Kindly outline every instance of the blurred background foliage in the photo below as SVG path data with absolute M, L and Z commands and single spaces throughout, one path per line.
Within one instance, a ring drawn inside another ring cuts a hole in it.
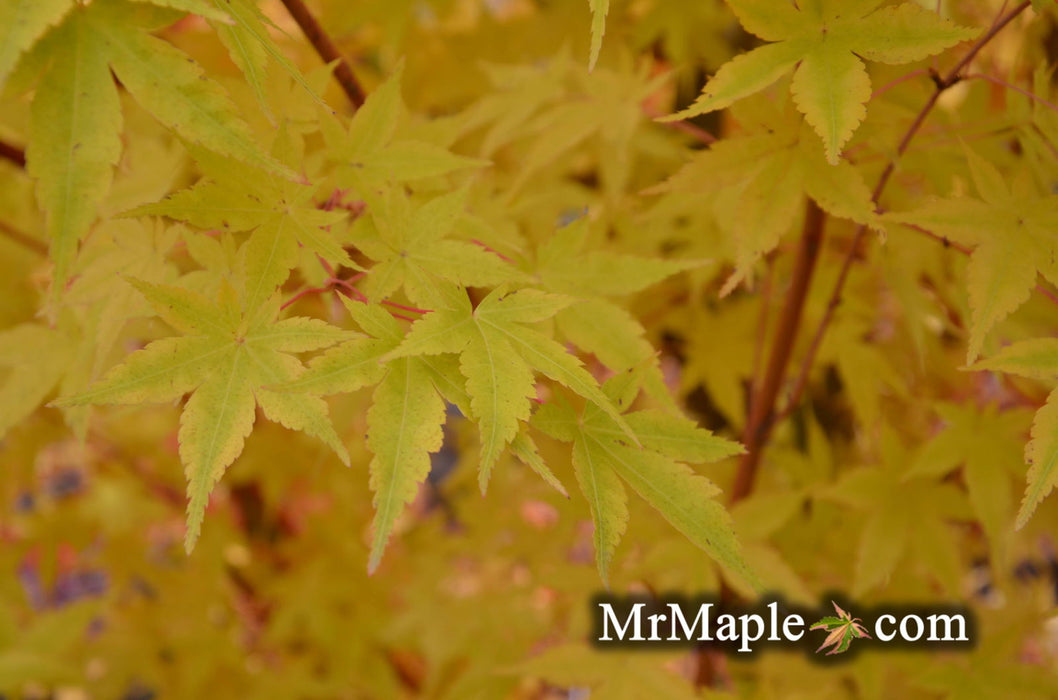
M 733 510 L 749 561 L 771 589 L 808 606 L 835 588 L 870 602 L 971 601 L 980 618 L 981 642 L 971 654 L 871 653 L 825 668 L 795 652 L 722 659 L 714 679 L 705 679 L 695 652 L 598 652 L 586 645 L 589 597 L 599 590 L 587 504 L 560 496 L 513 459 L 495 472 L 487 498 L 478 493 L 476 428 L 451 410 L 443 449 L 375 575 L 365 574 L 372 511 L 363 440 L 368 390 L 331 400 L 332 416 L 352 454 L 348 471 L 318 442 L 263 421 L 212 497 L 201 541 L 191 556 L 183 554 L 184 478 L 176 450 L 177 407 L 123 408 L 94 413 L 83 441 L 71 436 L 56 409 L 36 409 L 0 442 L 0 685 L 8 698 L 526 698 L 1057 698 L 1058 629 L 1054 618 L 1058 508 L 1052 498 L 1017 534 L 1009 527 L 1024 480 L 1022 449 L 1042 387 L 985 373 L 961 373 L 968 313 L 963 287 L 966 260 L 934 241 L 899 230 L 857 270 L 813 374 L 808 399 L 776 433 L 756 492 Z M 674 173 L 702 143 L 692 134 L 651 121 L 689 103 L 720 64 L 756 44 L 720 0 L 613 0 L 600 64 L 588 74 L 589 4 L 572 0 L 323 0 L 312 5 L 370 91 L 404 62 L 403 93 L 408 109 L 399 130 L 493 162 L 471 193 L 471 208 L 502 246 L 531 250 L 563 223 L 589 212 L 597 244 L 627 252 L 714 260 L 626 299 L 660 354 L 667 382 L 683 408 L 704 426 L 737 440 L 744 423 L 746 389 L 759 365 L 758 318 L 776 310 L 790 268 L 789 241 L 757 265 L 755 283 L 718 295 L 733 266 L 737 236 L 719 221 L 716 189 L 643 193 Z M 926 191 L 950 192 L 962 138 L 1000 162 L 1025 158 L 1056 189 L 1056 114 L 989 82 L 972 81 L 952 92 L 904 160 L 886 205 L 897 208 Z M 721 582 L 715 564 L 641 502 L 633 500 L 631 526 L 610 572 L 613 592 L 716 592 Z M 103 209 L 111 213 L 157 199 L 194 178 L 194 165 L 180 142 L 123 96 L 126 149 Z M 1053 100 L 1058 14 L 1026 14 L 981 57 L 982 69 Z M 858 168 L 876 177 L 908 119 L 930 94 L 928 79 L 897 84 L 874 104 L 848 152 Z M 196 18 L 182 18 L 156 33 L 184 50 L 223 83 L 257 131 L 272 130 L 213 30 Z M 46 280 L 34 253 L 0 237 L 0 275 L 10 283 L 0 298 L 0 321 L 5 327 L 31 318 Z M 260 7 L 275 24 L 272 37 L 335 106 L 345 104 L 283 8 L 270 0 Z M 38 231 L 31 179 L 0 162 L 0 217 L 11 226 Z M 189 269 L 187 255 L 138 255 L 120 220 L 111 220 L 99 255 L 127 256 L 158 280 Z M 806 329 L 821 317 L 853 224 L 836 220 L 805 310 Z M 267 78 L 268 102 L 291 123 L 312 123 L 317 107 L 279 70 Z M 1004 338 L 1054 333 L 1054 306 L 1035 297 L 1006 323 Z M 987 26 L 1002 4 L 996 0 L 940 2 L 940 11 L 965 25 Z M 16 84 L 4 97 L 0 136 L 25 135 L 29 109 Z M 140 338 L 159 333 L 159 320 L 145 319 L 115 330 L 118 358 Z M 737 133 L 738 107 L 693 122 L 717 136 Z M 542 454 L 564 484 L 574 483 L 567 452 L 544 440 Z M 885 86 L 916 67 L 871 66 L 874 84 Z M 744 108 L 743 125 L 787 89 L 782 86 Z M 735 471 L 732 460 L 709 467 L 709 477 L 726 487 Z M 89 305 L 100 301 L 83 275 L 70 292 Z M 320 297 L 313 311 L 334 317 L 339 308 Z M 988 467 L 973 482 L 975 459 Z

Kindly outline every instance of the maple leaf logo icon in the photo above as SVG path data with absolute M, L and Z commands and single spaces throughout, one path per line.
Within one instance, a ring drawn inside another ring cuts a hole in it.
M 861 623 L 860 618 L 853 618 L 850 613 L 844 610 L 832 601 L 832 604 L 839 617 L 827 616 L 822 618 L 811 626 L 810 630 L 822 629 L 827 631 L 828 635 L 822 644 L 817 648 L 816 654 L 829 646 L 834 646 L 826 655 L 843 653 L 848 650 L 852 640 L 859 638 L 871 638 Z

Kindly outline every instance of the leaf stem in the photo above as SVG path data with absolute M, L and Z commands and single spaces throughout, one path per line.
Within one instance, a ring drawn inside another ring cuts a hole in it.
M 513 264 L 514 261 L 509 257 L 501 253 L 478 239 L 470 239 L 470 242 L 497 256 L 505 262 Z
M 916 69 L 900 77 L 893 80 L 874 91 L 869 100 L 873 100 L 893 88 L 907 81 L 919 76 L 929 74 L 929 69 Z
M 671 122 L 662 122 L 661 125 L 676 131 L 681 132 L 690 136 L 704 145 L 710 145 L 717 142 L 718 138 L 708 131 L 696 125 L 686 121 L 673 121 Z M 644 106 L 643 111 L 646 116 L 655 120 L 663 115 L 659 112 Z
M 343 288 L 348 291 L 350 296 L 355 296 L 359 301 L 367 303 L 367 296 L 352 284 L 363 277 L 365 273 L 360 273 L 348 279 L 340 279 L 336 278 L 330 281 L 334 284 Z
M 23 170 L 26 166 L 26 159 L 24 150 L 0 139 L 0 157 L 11 162 Z
M 289 13 L 301 29 L 305 36 L 325 63 L 337 62 L 333 75 L 356 110 L 362 105 L 367 97 L 365 92 L 353 73 L 347 59 L 342 55 L 326 32 L 302 0 L 281 0 Z
M 742 457 L 730 496 L 732 504 L 751 494 L 763 449 L 773 424 L 775 402 L 782 385 L 800 324 L 805 300 L 821 247 L 826 216 L 814 200 L 807 199 L 803 230 L 790 286 L 779 321 L 764 379 L 750 403 L 750 411 L 743 438 L 747 451 Z
M 432 312 L 431 310 L 418 308 L 393 302 L 384 299 L 381 303 L 388 306 L 414 313 L 424 314 Z
M 979 73 L 973 73 L 963 77 L 968 80 L 974 79 L 983 80 L 1020 94 L 1039 103 L 1054 112 L 1058 112 L 1058 106 L 1028 90 L 1019 87 L 1001 79 L 987 74 Z
M 308 295 L 319 294 L 329 291 L 333 288 L 330 284 L 323 287 L 317 287 L 307 288 L 299 291 L 288 300 L 280 306 L 280 310 L 284 310 L 300 299 Z

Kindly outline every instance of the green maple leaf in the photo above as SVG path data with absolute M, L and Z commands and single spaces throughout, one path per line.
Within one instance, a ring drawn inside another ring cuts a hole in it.
M 561 293 L 585 297 L 604 296 L 625 296 L 645 289 L 676 273 L 703 265 L 707 261 L 697 260 L 670 260 L 633 255 L 598 249 L 590 245 L 591 230 L 587 219 L 581 218 L 555 232 L 537 251 L 534 273 L 543 286 Z
M 257 280 L 256 285 L 248 290 L 244 301 L 248 309 L 263 303 L 286 278 L 299 259 L 299 243 L 332 264 L 358 269 L 329 228 L 346 218 L 347 211 L 321 211 L 313 201 L 317 186 L 286 180 L 260 168 L 254 168 L 200 149 L 192 150 L 206 177 L 191 188 L 176 193 L 160 202 L 137 207 L 129 215 L 158 215 L 190 223 L 202 229 L 254 230 L 246 245 L 245 262 L 247 278 Z
M 606 17 L 609 11 L 610 0 L 588 0 L 592 16 L 591 29 L 591 41 L 589 63 L 589 71 L 593 70 L 598 59 L 601 50 L 603 37 L 605 32 Z
M 756 100 L 744 110 L 752 120 L 741 135 L 724 139 L 695 154 L 690 162 L 653 190 L 700 194 L 711 193 L 714 217 L 721 229 L 731 239 L 735 254 L 736 271 L 725 285 L 722 293 L 729 292 L 748 275 L 761 256 L 773 250 L 802 211 L 805 196 L 811 198 L 827 213 L 881 230 L 880 216 L 876 215 L 870 191 L 857 168 L 843 161 L 828 165 L 818 141 L 789 107 L 777 109 L 769 100 Z
M 368 414 L 368 446 L 374 454 L 369 469 L 376 510 L 368 572 L 373 573 L 379 565 L 396 521 L 404 507 L 413 499 L 430 471 L 430 454 L 442 447 L 445 410 L 443 398 L 469 414 L 470 399 L 466 392 L 464 379 L 452 357 L 426 355 L 400 358 L 383 363 L 383 359 L 400 345 L 406 334 L 392 317 L 378 306 L 343 300 L 348 311 L 368 336 L 355 338 L 331 348 L 310 362 L 308 369 L 300 378 L 276 388 L 281 391 L 327 394 L 348 393 L 376 384 Z M 510 450 L 564 496 L 566 491 L 541 459 L 531 439 L 522 432 L 511 440 Z
M 404 182 L 442 175 L 455 171 L 487 165 L 487 161 L 456 155 L 443 146 L 420 140 L 397 137 L 397 128 L 406 111 L 401 96 L 400 86 L 403 68 L 402 62 L 390 77 L 373 91 L 354 115 L 348 127 L 344 127 L 333 113 L 321 109 L 320 124 L 327 146 L 326 152 L 330 160 L 338 165 L 337 179 L 340 187 L 353 189 L 361 193 L 371 192 L 381 185 Z
M 436 288 L 442 279 L 466 286 L 492 287 L 501 283 L 523 279 L 524 275 L 496 255 L 475 244 L 452 238 L 462 226 L 465 216 L 466 190 L 462 189 L 419 204 L 400 191 L 387 191 L 377 197 L 367 197 L 370 216 L 360 219 L 354 228 L 352 240 L 361 251 L 375 261 L 360 288 L 370 299 L 384 299 L 401 287 L 416 304 L 429 307 L 439 293 Z
M 128 319 L 151 314 L 150 308 L 136 289 L 126 283 L 124 277 L 166 282 L 176 278 L 176 267 L 166 258 L 184 229 L 178 226 L 165 228 L 160 222 L 112 221 L 98 228 L 88 240 L 79 257 L 66 298 L 70 305 L 90 309 L 92 342 L 95 358 L 92 367 L 93 376 L 100 372 Z
M 498 86 L 496 107 L 505 102 L 513 108 L 512 113 L 502 113 L 487 137 L 520 136 L 527 140 L 525 153 L 504 200 L 511 203 L 533 177 L 554 166 L 562 168 L 572 152 L 588 144 L 598 155 L 601 190 L 614 194 L 629 186 L 633 172 L 630 157 L 614 155 L 650 149 L 639 137 L 644 118 L 640 104 L 666 82 L 666 75 L 651 75 L 645 64 L 634 69 L 630 66 L 616 70 L 600 70 L 587 74 L 561 52 L 552 59 L 557 72 L 546 75 L 559 81 L 550 85 L 552 92 L 532 95 L 545 102 L 529 103 L 526 96 L 504 101 L 501 93 L 509 91 L 520 92 L 522 88 L 509 83 Z M 549 84 L 541 76 L 531 81 L 533 88 L 546 90 Z M 498 75 L 510 75 L 518 72 L 505 70 Z M 515 126 L 520 127 L 521 134 L 514 132 Z
M 175 270 L 164 258 L 177 236 L 174 230 L 151 231 L 134 222 L 121 222 L 100 229 L 92 238 L 78 265 L 67 299 L 70 304 L 51 327 L 36 323 L 25 323 L 0 331 L 0 368 L 5 376 L 0 384 L 0 438 L 11 428 L 29 415 L 56 387 L 61 394 L 80 391 L 100 369 L 129 318 L 149 312 L 135 290 L 121 279 L 122 273 L 161 279 L 172 276 Z M 64 417 L 77 435 L 83 438 L 87 429 L 88 407 L 64 409 Z
M 368 566 L 369 573 L 376 571 L 398 514 L 414 497 L 420 484 L 426 479 L 431 467 L 429 453 L 439 451 L 443 442 L 443 425 L 445 418 L 445 404 L 434 385 L 432 371 L 428 364 L 413 358 L 399 358 L 389 363 L 385 376 L 373 392 L 372 405 L 367 414 L 368 429 L 367 444 L 374 455 L 370 465 L 370 485 L 375 494 L 374 536 Z
M 510 294 L 500 288 L 491 293 L 474 309 L 464 292 L 455 290 L 444 299 L 446 307 L 435 310 L 415 323 L 400 346 L 387 358 L 448 353 L 459 353 L 460 369 L 465 378 L 471 417 L 479 424 L 482 446 L 479 482 L 484 492 L 493 465 L 518 433 L 520 424 L 530 417 L 530 399 L 536 395 L 534 370 L 571 389 L 596 404 L 621 425 L 627 435 L 633 435 L 617 410 L 577 359 L 560 345 L 527 325 L 548 319 L 571 302 L 570 298 L 525 288 Z
M 185 545 L 189 553 L 198 538 L 210 490 L 241 452 L 255 420 L 255 406 L 260 406 L 265 416 L 293 430 L 303 431 L 324 441 L 348 465 L 348 455 L 327 417 L 327 408 L 322 399 L 304 394 L 280 393 L 267 388 L 296 378 L 305 368 L 292 354 L 322 348 L 349 337 L 350 333 L 315 319 L 297 317 L 277 321 L 278 303 L 273 301 L 243 313 L 234 289 L 225 285 L 216 301 L 179 287 L 129 280 L 149 302 L 161 318 L 185 335 L 157 340 L 133 354 L 82 393 L 57 401 L 55 405 L 128 404 L 171 401 L 190 393 L 181 415 L 178 437 L 180 455 L 188 480 L 188 523 Z
M 631 368 L 654 354 L 654 349 L 644 337 L 645 331 L 633 315 L 621 306 L 601 297 L 608 296 L 626 296 L 638 292 L 682 271 L 700 267 L 708 262 L 700 260 L 669 260 L 600 250 L 589 245 L 590 230 L 587 219 L 583 218 L 556 231 L 538 250 L 532 274 L 546 289 L 580 298 L 556 314 L 557 327 L 564 336 L 584 351 L 592 353 L 608 367 L 618 372 Z M 672 403 L 659 370 L 655 366 L 646 380 L 652 396 Z
M 569 49 L 564 46 L 549 60 L 542 64 L 532 65 L 483 63 L 481 67 L 487 78 L 491 89 L 467 110 L 465 117 L 461 121 L 464 134 L 487 124 L 492 124 L 483 136 L 479 152 L 487 157 L 520 136 L 527 130 L 527 123 L 544 108 L 556 104 L 566 91 L 566 78 L 570 71 Z
M 595 403 L 588 403 L 579 416 L 568 404 L 551 402 L 539 409 L 533 417 L 532 424 L 553 438 L 573 444 L 573 465 L 578 484 L 588 502 L 594 524 L 594 541 L 600 575 L 606 581 L 614 552 L 627 527 L 628 511 L 625 482 L 678 530 L 715 560 L 752 585 L 756 585 L 756 578 L 744 562 L 730 516 L 715 497 L 721 490 L 684 464 L 713 462 L 743 452 L 740 445 L 714 435 L 684 418 L 653 410 L 636 411 L 622 416 L 641 445 L 630 445 L 626 430 Z M 603 389 L 618 406 L 630 403 L 636 389 L 628 385 L 635 373 L 625 372 L 609 380 Z
M 1058 388 L 1052 390 L 1043 406 L 1037 411 L 1032 425 L 1030 441 L 1025 449 L 1025 459 L 1031 465 L 1028 471 L 1026 491 L 1016 519 L 1016 529 L 1024 526 L 1039 504 L 1058 484 Z M 1052 383 L 1058 380 L 1058 338 L 1041 338 L 1014 343 L 990 358 L 976 363 L 972 369 L 1000 371 Z
M 209 149 L 287 175 L 289 171 L 262 152 L 221 87 L 204 76 L 200 68 L 177 48 L 143 31 L 169 17 L 144 4 L 119 0 L 98 0 L 89 4 L 78 4 L 66 13 L 62 22 L 44 37 L 48 66 L 35 92 L 26 158 L 28 170 L 38 181 L 38 197 L 48 216 L 48 229 L 55 266 L 55 291 L 66 281 L 78 242 L 94 220 L 99 203 L 109 189 L 113 168 L 120 154 L 121 108 L 111 71 L 146 110 L 188 140 Z
M 944 586 L 954 593 L 960 589 L 961 568 L 951 536 L 949 521 L 971 518 L 963 492 L 953 484 L 909 473 L 907 454 L 896 434 L 885 428 L 880 439 L 883 463 L 877 466 L 862 467 L 851 470 L 835 485 L 822 492 L 822 497 L 865 511 L 867 516 L 856 551 L 853 594 L 860 595 L 885 582 L 909 550 L 917 559 L 926 563 Z
M 839 617 L 829 616 L 822 618 L 811 626 L 810 630 L 820 629 L 829 632 L 823 643 L 817 648 L 816 653 L 829 646 L 835 647 L 826 653 L 829 655 L 843 653 L 849 649 L 852 640 L 862 638 L 871 638 L 862 625 L 859 618 L 852 618 L 851 614 L 841 608 L 832 601 L 833 606 Z
M 967 285 L 973 315 L 967 352 L 967 364 L 972 363 L 979 355 L 988 332 L 1029 298 L 1038 273 L 1053 284 L 1058 284 L 1057 246 L 1053 232 L 1058 226 L 1058 195 L 1038 195 L 1028 171 L 1022 171 L 1010 185 L 996 167 L 967 148 L 966 153 L 975 187 L 981 199 L 966 197 L 933 200 L 913 211 L 887 214 L 886 220 L 921 226 L 935 233 L 974 247 L 967 272 Z
M 692 65 L 702 66 L 711 71 L 730 58 L 730 52 L 727 35 L 731 28 L 731 17 L 722 2 L 691 3 L 667 1 L 653 4 L 644 15 L 638 17 L 634 27 L 634 46 L 639 49 L 658 45 L 673 66 Z M 679 73 L 677 78 L 681 86 L 692 84 L 696 77 L 689 71 Z
M 1025 410 L 998 410 L 995 404 L 980 407 L 972 405 L 965 406 L 945 402 L 934 407 L 946 427 L 918 451 L 906 477 L 941 476 L 960 466 L 971 504 L 988 537 L 996 561 L 1004 561 L 1005 545 L 1013 502 L 1011 467 L 1019 467 L 1019 454 L 1024 446 L 1023 437 L 1028 420 Z
M 37 323 L 25 323 L 3 330 L 0 334 L 0 368 L 5 376 L 0 393 L 0 439 L 13 426 L 17 424 L 35 410 L 47 395 L 53 391 L 67 372 L 76 354 L 73 348 L 74 340 L 65 328 L 53 329 Z
M 959 27 L 912 2 L 878 9 L 884 0 L 802 0 L 798 4 L 769 0 L 726 0 L 745 29 L 769 43 L 733 59 L 718 70 L 693 105 L 665 120 L 682 119 L 727 107 L 738 100 L 765 89 L 796 66 L 790 90 L 799 109 L 823 141 L 828 162 L 836 163 L 843 147 L 866 115 L 866 104 L 871 94 L 871 82 L 862 59 L 897 65 L 920 60 L 977 35 L 978 30 Z
M 78 4 L 77 0 L 10 0 L 0 5 L 0 88 L 4 85 L 22 55 L 35 45 L 51 28 L 59 23 Z M 221 6 L 220 0 L 213 0 L 211 5 L 208 0 L 133 0 L 136 2 L 169 8 L 198 15 L 222 26 L 230 26 L 231 20 L 225 11 L 217 8 Z
M 276 388 L 281 391 L 320 394 L 348 393 L 376 383 L 367 417 L 368 430 L 367 443 L 374 456 L 369 467 L 371 487 L 375 494 L 374 536 L 368 566 L 369 574 L 377 569 L 397 518 L 403 509 L 415 496 L 430 470 L 430 454 L 442 447 L 445 406 L 439 387 L 452 399 L 460 401 L 461 387 L 449 388 L 452 371 L 434 357 L 402 357 L 383 364 L 382 359 L 398 347 L 405 338 L 404 329 L 379 306 L 350 301 L 342 297 L 351 316 L 369 336 L 354 338 L 334 347 L 312 360 L 307 371 L 296 380 Z
M 267 116 L 271 111 L 265 99 L 264 81 L 272 61 L 277 64 L 314 99 L 322 104 L 321 99 L 294 63 L 285 56 L 269 35 L 269 29 L 278 29 L 256 5 L 248 0 L 210 0 L 213 6 L 235 21 L 211 18 L 210 24 L 226 48 L 232 60 L 242 73 L 251 87 L 258 102 Z M 197 9 L 189 11 L 208 17 Z
M 75 0 L 12 0 L 0 4 L 0 87 L 2 87 L 15 67 L 20 56 L 34 45 L 49 29 L 60 21 L 75 5 Z

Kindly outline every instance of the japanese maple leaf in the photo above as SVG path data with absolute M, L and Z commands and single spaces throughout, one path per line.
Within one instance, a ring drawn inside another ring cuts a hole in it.
M 263 112 L 272 120 L 272 111 L 265 97 L 265 81 L 273 63 L 286 72 L 303 91 L 293 95 L 297 99 L 302 100 L 306 94 L 318 103 L 323 104 L 318 94 L 298 68 L 283 52 L 270 35 L 270 30 L 275 30 L 277 34 L 282 31 L 262 12 L 252 0 L 191 0 L 196 6 L 206 1 L 232 18 L 227 21 L 211 18 L 210 25 L 226 48 L 232 61 L 239 69 L 252 89 Z M 203 14 L 193 9 L 196 14 Z
M 745 29 L 769 43 L 738 56 L 720 68 L 691 107 L 664 119 L 673 121 L 720 109 L 766 88 L 796 66 L 791 88 L 796 105 L 823 141 L 828 162 L 836 163 L 843 147 L 867 113 L 865 105 L 871 96 L 871 82 L 862 59 L 897 65 L 920 60 L 976 35 L 978 30 L 959 27 L 912 2 L 878 9 L 884 0 L 804 0 L 794 3 L 783 0 L 726 0 Z
M 1023 527 L 1039 504 L 1058 484 L 1058 387 L 1051 391 L 1044 405 L 1036 412 L 1031 431 L 1031 438 L 1025 449 L 1025 459 L 1031 465 L 1027 477 L 1027 488 L 1016 521 L 1016 529 Z M 1058 385 L 1058 338 L 1041 338 L 1018 342 L 1008 346 L 994 356 L 975 364 L 972 369 L 1001 371 Z
M 886 214 L 885 219 L 922 227 L 974 248 L 967 272 L 967 283 L 972 314 L 967 363 L 973 363 L 979 355 L 988 332 L 1029 298 L 1039 272 L 1049 283 L 1058 284 L 1058 241 L 1054 233 L 1058 228 L 1058 195 L 1038 195 L 1028 170 L 1020 172 L 1011 185 L 993 164 L 967 149 L 970 172 L 980 199 L 969 197 L 936 199 L 910 212 Z
M 551 317 L 571 302 L 570 298 L 524 288 L 508 295 L 503 287 L 493 291 L 474 309 L 463 290 L 453 290 L 442 301 L 446 305 L 415 322 L 401 345 L 386 358 L 458 352 L 470 402 L 471 417 L 479 424 L 482 446 L 479 482 L 484 492 L 493 465 L 518 432 L 520 423 L 529 419 L 530 399 L 536 395 L 534 372 L 538 372 L 566 386 L 595 404 L 618 423 L 632 440 L 631 432 L 612 403 L 601 391 L 594 379 L 582 366 L 579 360 L 557 343 L 529 326 Z
M 591 34 L 591 41 L 589 63 L 589 71 L 592 71 L 598 59 L 602 44 L 602 40 L 605 33 L 605 22 L 609 9 L 609 0 L 589 0 L 589 5 L 592 13 Z
M 1028 411 L 1021 409 L 998 410 L 996 403 L 982 406 L 943 402 L 934 407 L 945 428 L 932 438 L 918 453 L 907 475 L 940 477 L 961 465 L 961 479 L 966 488 L 969 500 L 989 540 L 995 560 L 1004 560 L 1013 502 L 1013 471 L 1021 468 L 1020 455 L 1024 448 L 1024 434 L 1029 421 Z
M 599 296 L 625 296 L 642 290 L 678 272 L 701 266 L 708 261 L 698 260 L 676 260 L 645 257 L 599 249 L 590 245 L 591 230 L 587 218 L 582 218 L 558 230 L 539 248 L 534 273 L 544 287 L 566 294 L 588 297 Z
M 869 189 L 858 169 L 846 161 L 828 165 L 818 141 L 788 104 L 785 109 L 762 97 L 742 103 L 738 116 L 742 129 L 739 135 L 726 138 L 695 154 L 689 162 L 662 184 L 652 188 L 653 192 L 685 192 L 710 196 L 714 217 L 722 231 L 729 237 L 735 252 L 735 271 L 725 284 L 721 294 L 726 294 L 749 275 L 760 257 L 774 249 L 802 211 L 805 197 L 811 198 L 827 213 L 881 230 Z
M 817 648 L 816 653 L 829 646 L 834 646 L 826 655 L 842 653 L 848 650 L 852 640 L 862 638 L 871 638 L 862 625 L 859 618 L 852 618 L 850 613 L 844 610 L 832 601 L 833 606 L 839 617 L 828 616 L 821 619 L 811 626 L 810 630 L 822 629 L 827 631 L 828 635 L 822 644 Z
M 260 406 L 265 416 L 293 430 L 303 431 L 322 440 L 348 465 L 348 455 L 329 421 L 326 404 L 318 397 L 297 393 L 278 393 L 265 387 L 293 380 L 304 371 L 302 363 L 290 354 L 322 348 L 349 337 L 352 333 L 329 325 L 320 320 L 299 317 L 277 320 L 278 304 L 274 301 L 242 313 L 238 298 L 231 286 L 224 286 L 215 301 L 179 287 L 130 280 L 164 321 L 185 335 L 157 340 L 133 354 L 82 393 L 57 401 L 56 405 L 127 404 L 170 401 L 191 393 L 182 411 L 178 436 L 179 452 L 188 480 L 188 523 L 185 545 L 189 553 L 198 538 L 210 491 L 226 469 L 239 455 L 255 421 L 255 406 Z
M 378 567 L 396 521 L 405 506 L 413 500 L 431 468 L 430 454 L 441 449 L 446 414 L 445 398 L 458 400 L 463 388 L 451 385 L 450 375 L 459 373 L 435 356 L 405 357 L 382 363 L 382 358 L 399 346 L 405 336 L 404 328 L 379 306 L 341 298 L 354 320 L 368 335 L 349 339 L 313 359 L 304 375 L 275 389 L 286 392 L 320 394 L 348 393 L 375 384 L 371 407 L 367 413 L 367 444 L 373 455 L 369 468 L 371 488 L 374 492 L 375 517 L 368 572 L 373 573 Z
M 204 76 L 200 68 L 181 51 L 146 32 L 173 20 L 172 13 L 140 2 L 99 0 L 89 3 L 47 1 L 41 4 L 17 3 L 1 12 L 13 12 L 17 21 L 10 31 L 16 44 L 0 50 L 0 78 L 23 44 L 30 43 L 54 22 L 63 19 L 40 40 L 50 58 L 33 98 L 29 144 L 26 155 L 28 172 L 36 178 L 38 197 L 45 212 L 55 266 L 55 291 L 67 280 L 78 242 L 95 219 L 97 207 L 110 187 L 113 167 L 121 154 L 121 108 L 114 75 L 143 108 L 190 142 L 286 176 L 293 173 L 260 150 L 250 130 L 220 86 Z M 197 12 L 213 19 L 224 19 L 227 15 L 208 5 L 190 0 L 161 0 L 158 4 Z
M 642 410 L 626 414 L 622 418 L 641 444 L 630 445 L 626 431 L 595 403 L 588 403 L 580 414 L 564 402 L 551 401 L 533 415 L 532 425 L 555 439 L 573 443 L 572 460 L 578 485 L 588 502 L 594 524 L 594 542 L 600 576 L 606 581 L 612 556 L 626 528 L 629 515 L 625 482 L 678 530 L 717 561 L 754 586 L 756 579 L 744 562 L 730 516 L 714 497 L 721 492 L 710 480 L 695 473 L 686 463 L 712 462 L 743 452 L 740 445 L 714 435 L 684 418 L 656 410 Z M 627 387 L 633 372 L 624 372 L 609 380 L 604 387 L 607 396 L 617 405 L 629 405 L 639 387 Z
M 351 238 L 358 248 L 375 262 L 360 287 L 371 300 L 384 299 L 401 287 L 414 303 L 430 307 L 437 293 L 436 286 L 443 279 L 466 286 L 491 286 L 524 278 L 523 274 L 495 254 L 474 243 L 456 238 L 465 216 L 466 190 L 459 190 L 421 203 L 411 199 L 404 192 L 388 191 L 381 195 L 367 197 L 369 215 L 356 222 Z
M 429 141 L 398 136 L 397 127 L 406 111 L 399 92 L 404 65 L 400 64 L 389 78 L 371 93 L 355 114 L 346 129 L 330 110 L 320 110 L 320 125 L 327 145 L 326 152 L 330 160 L 338 165 L 337 181 L 340 187 L 352 189 L 361 196 L 386 184 L 399 183 L 437 176 L 462 169 L 482 167 L 487 161 L 465 157 L 453 153 L 443 146 Z
M 253 232 L 245 247 L 246 276 L 259 282 L 248 290 L 244 301 L 248 309 L 264 302 L 286 278 L 298 261 L 299 243 L 335 266 L 357 267 L 329 228 L 347 217 L 345 210 L 325 211 L 318 208 L 312 199 L 317 187 L 311 184 L 288 181 L 262 169 L 254 168 L 200 149 L 192 148 L 193 153 L 205 177 L 192 187 L 174 194 L 159 202 L 142 206 L 130 211 L 129 215 L 156 215 L 190 223 L 200 228 Z
M 176 231 L 159 228 L 152 230 L 128 221 L 101 228 L 89 239 L 87 253 L 79 262 L 90 259 L 91 263 L 74 267 L 76 275 L 68 291 L 70 306 L 59 314 L 54 325 L 25 323 L 0 331 L 0 440 L 8 429 L 27 416 L 56 388 L 61 395 L 81 391 L 98 372 L 110 354 L 128 318 L 151 313 L 139 294 L 120 277 L 122 273 L 163 280 L 175 276 L 175 269 L 165 258 L 176 239 Z M 68 424 L 81 439 L 86 435 L 89 415 L 88 406 L 65 408 L 64 416 Z M 74 313 L 74 309 L 91 309 L 90 313 Z
M 3 330 L 0 334 L 0 413 L 0 440 L 4 437 L 7 431 L 29 415 L 69 372 L 76 357 L 76 336 L 65 327 L 69 323 L 64 323 L 58 328 L 50 328 L 40 323 L 23 323 Z M 67 321 L 67 315 L 60 320 Z
M 949 521 L 970 519 L 972 515 L 965 494 L 954 484 L 912 473 L 908 465 L 910 459 L 898 436 L 889 430 L 883 430 L 881 438 L 882 464 L 849 470 L 840 481 L 822 493 L 822 497 L 865 511 L 866 517 L 857 547 L 852 594 L 858 596 L 884 583 L 892 574 L 903 557 L 909 554 L 928 565 L 940 583 L 952 593 L 959 591 L 961 572 Z
M 556 313 L 555 321 L 560 332 L 578 347 L 593 354 L 610 369 L 619 372 L 628 369 L 654 354 L 653 348 L 644 337 L 645 331 L 636 318 L 623 306 L 600 297 L 630 295 L 649 287 L 676 273 L 705 265 L 709 261 L 697 260 L 675 260 L 647 257 L 593 248 L 588 242 L 592 233 L 585 217 L 558 230 L 538 250 L 532 274 L 546 289 L 580 298 Z M 669 396 L 660 372 L 655 366 L 647 380 L 650 393 L 663 401 Z
M 451 402 L 470 415 L 470 401 L 455 356 L 426 354 L 381 361 L 403 342 L 406 331 L 380 306 L 353 301 L 343 297 L 342 301 L 355 321 L 368 335 L 354 338 L 333 347 L 312 360 L 307 371 L 295 380 L 276 388 L 281 391 L 327 394 L 347 393 L 375 384 L 367 420 L 368 429 L 367 444 L 373 454 L 369 469 L 376 510 L 373 526 L 374 533 L 368 567 L 369 574 L 377 569 L 396 521 L 404 507 L 414 499 L 430 470 L 430 454 L 441 449 L 446 412 L 445 401 Z M 565 496 L 564 489 L 540 458 L 528 436 L 519 433 L 511 442 L 511 450 Z

